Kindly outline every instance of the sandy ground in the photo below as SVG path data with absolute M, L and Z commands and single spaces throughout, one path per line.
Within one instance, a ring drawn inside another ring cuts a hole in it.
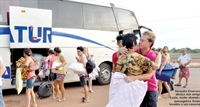
M 41 99 L 37 99 L 38 107 L 105 107 L 105 106 L 108 102 L 109 85 L 102 85 L 104 86 L 97 85 L 93 85 L 93 87 L 94 93 L 89 93 L 90 98 L 90 102 L 88 103 L 81 103 L 81 100 L 80 100 L 83 96 L 82 90 L 83 90 L 79 83 L 71 83 L 66 85 L 65 89 L 66 101 L 62 102 L 57 102 L 57 101 L 50 98 Z M 199 99 L 188 99 L 188 96 L 200 97 L 200 60 L 198 59 L 193 59 L 191 65 L 190 63 L 191 69 L 190 67 L 191 72 L 191 76 L 189 80 L 189 86 L 188 88 L 184 88 L 182 87 L 185 83 L 185 79 L 182 80 L 182 86 L 178 87 L 174 86 L 174 91 L 171 92 L 173 96 L 178 98 L 179 99 L 173 99 L 167 98 L 167 94 L 163 95 L 161 99 L 159 99 L 158 103 L 158 107 L 177 107 L 177 104 L 176 106 L 170 105 L 168 104 L 172 104 L 177 100 L 181 101 L 186 100 L 191 101 L 191 103 L 186 102 L 184 103 L 177 103 L 179 107 L 199 107 L 200 105 L 200 101 Z M 3 92 L 7 94 L 3 96 L 6 104 L 6 107 L 25 107 L 26 101 L 26 97 L 24 89 L 23 92 L 19 95 L 18 96 L 16 90 L 7 90 Z M 184 91 L 193 90 L 197 90 L 199 91 L 195 93 L 199 95 L 191 95 L 194 93 L 192 92 L 188 92 L 184 93 L 185 92 L 175 92 L 181 90 L 186 90 Z M 176 84 L 178 81 L 178 70 L 175 80 L 171 80 Z M 176 94 L 184 94 L 182 97 L 187 97 L 187 99 L 180 98 L 181 96 Z M 199 104 L 199 105 L 189 105 L 191 104 Z M 172 61 L 173 61 L 177 59 L 172 59 Z M 37 95 L 37 90 L 36 93 Z M 188 95 L 185 94 L 187 93 Z M 198 101 L 196 102 L 193 101 Z

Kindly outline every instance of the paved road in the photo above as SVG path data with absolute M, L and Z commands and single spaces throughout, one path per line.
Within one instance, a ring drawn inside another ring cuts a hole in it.
M 69 83 L 71 84 L 66 84 L 66 101 L 64 102 L 57 102 L 57 101 L 50 98 L 42 99 L 37 99 L 38 107 L 105 107 L 105 106 L 108 102 L 108 95 L 109 85 L 99 86 L 100 85 L 95 85 L 93 86 L 94 92 L 89 94 L 90 98 L 90 102 L 88 103 L 81 103 L 81 100 L 80 100 L 83 95 L 82 93 L 82 89 L 79 84 L 80 83 L 72 83 L 74 84 Z M 15 94 L 17 93 L 16 90 L 7 90 L 3 92 L 5 93 L 4 98 L 5 101 L 7 106 L 5 107 L 25 107 L 25 101 L 26 97 L 24 91 L 19 95 Z M 200 90 L 200 72 L 200 68 L 191 68 L 191 77 L 189 81 L 189 87 L 186 89 L 185 89 L 181 87 L 174 87 L 176 91 L 180 91 L 180 90 L 184 91 L 191 90 Z M 168 95 L 163 95 L 163 98 L 159 99 L 158 103 L 158 107 L 178 107 L 176 106 L 170 106 L 169 103 L 173 103 L 175 99 L 164 98 Z M 177 97 L 188 97 L 188 95 L 182 95 L 186 93 L 189 94 L 194 94 L 195 92 L 177 92 L 173 91 L 172 93 L 174 96 L 178 93 Z M 188 106 L 186 105 L 191 103 L 184 102 L 185 106 L 181 105 L 179 106 L 182 107 L 197 107 L 197 105 L 195 106 Z M 192 99 L 199 102 L 193 102 L 192 104 L 200 104 L 200 101 L 199 99 Z M 180 99 L 180 98 L 177 100 L 182 101 L 193 101 L 190 99 Z M 178 79 L 178 78 L 173 81 L 176 83 L 177 83 Z M 182 85 L 184 85 L 185 81 L 184 79 L 182 82 Z M 199 94 L 198 98 L 199 96 L 200 98 L 200 91 L 195 93 Z M 193 95 L 193 97 L 194 97 L 198 95 Z M 184 103 L 177 103 L 179 104 L 183 104 Z

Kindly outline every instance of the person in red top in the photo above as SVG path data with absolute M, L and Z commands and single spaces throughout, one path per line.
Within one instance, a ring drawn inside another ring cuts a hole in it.
M 118 58 L 119 54 L 118 56 L 118 51 L 114 53 L 113 53 L 112 57 L 112 61 L 113 67 L 112 72 L 115 72 L 116 70 L 116 66 Z M 123 36 L 119 35 L 116 37 L 118 47 L 121 48 L 122 46 L 122 42 Z

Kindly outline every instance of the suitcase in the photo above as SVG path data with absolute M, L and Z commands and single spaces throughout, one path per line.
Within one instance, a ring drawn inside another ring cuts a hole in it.
M 170 82 L 170 79 L 172 75 L 173 71 L 174 70 L 166 71 L 163 70 L 161 75 L 159 77 L 158 73 L 159 71 L 157 69 L 156 74 L 156 79 L 167 82 Z
M 174 66 L 170 64 L 166 64 L 163 70 L 162 69 L 162 74 L 159 76 L 158 74 L 159 70 L 160 69 L 156 70 L 156 79 L 167 82 L 170 82 L 171 77 L 174 71 L 178 69 L 178 67 L 176 66 Z
M 52 84 L 48 81 L 44 82 L 43 82 L 39 85 L 38 92 L 38 98 L 43 99 L 43 98 L 47 98 L 47 97 L 51 96 L 52 92 Z

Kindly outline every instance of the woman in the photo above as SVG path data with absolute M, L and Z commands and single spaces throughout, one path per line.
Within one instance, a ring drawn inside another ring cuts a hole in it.
M 133 34 L 126 34 L 123 38 L 122 43 L 124 47 L 125 45 L 128 50 L 128 52 L 125 56 L 124 54 L 120 55 L 118 59 L 116 68 L 117 72 L 113 73 L 112 78 L 112 82 L 110 85 L 110 89 L 111 87 L 109 94 L 109 102 L 106 107 L 139 107 L 144 97 L 147 90 L 147 82 L 142 81 L 138 80 L 133 81 L 129 83 L 126 82 L 124 78 L 128 76 L 135 76 L 148 73 L 154 71 L 152 71 L 157 64 L 156 64 L 152 61 L 135 52 L 135 51 L 137 48 L 137 37 Z
M 56 73 L 55 75 L 52 71 L 52 67 L 53 63 L 56 59 L 57 57 L 55 55 L 53 50 L 49 49 L 48 53 L 48 57 L 45 59 L 44 64 L 48 62 L 49 67 L 50 71 L 49 77 L 48 77 L 52 82 L 53 80 L 52 85 L 52 92 L 53 98 L 55 98 L 55 94 L 54 89 L 55 91 L 54 86 L 55 85 L 53 85 L 56 78 Z
M 56 57 L 57 55 L 57 59 L 54 61 L 62 63 L 54 69 L 59 70 L 57 69 L 62 68 L 62 71 L 65 73 L 61 74 L 55 74 L 57 75 L 55 80 L 54 81 L 54 85 L 56 93 L 56 96 L 53 98 L 56 99 L 57 97 L 59 102 L 64 101 L 65 101 L 65 93 L 64 84 L 64 80 L 66 73 L 66 65 L 67 63 L 64 56 L 61 54 L 61 49 L 59 47 L 55 47 L 54 49 L 54 53 Z M 58 90 L 60 89 L 62 96 L 61 100 L 60 98 L 58 98 L 59 92 Z M 59 89 L 58 87 L 59 85 Z
M 169 51 L 167 46 L 164 46 L 163 49 L 164 52 L 165 50 L 166 55 L 169 59 L 170 62 L 170 54 L 167 52 Z
M 88 60 L 92 58 L 91 57 L 88 51 L 88 48 L 86 47 L 84 47 L 84 51 L 83 51 L 85 55 Z M 89 85 L 88 83 L 89 87 L 89 92 L 91 93 L 95 92 L 92 90 L 92 77 L 89 77 L 89 82 L 88 80 Z
M 78 75 L 80 78 L 80 82 L 81 86 L 83 86 L 85 97 L 82 98 L 82 102 L 84 103 L 88 103 L 89 101 L 88 91 L 87 82 L 87 78 L 88 74 L 87 73 L 85 74 L 78 74 Z M 79 57 L 76 57 L 77 61 L 83 64 L 83 67 L 86 68 L 86 65 L 87 61 L 88 61 L 86 56 L 83 51 L 84 51 L 84 48 L 82 46 L 78 46 L 80 47 L 77 47 L 77 53 Z
M 166 51 L 162 50 L 161 52 L 162 58 L 161 67 L 158 73 L 158 75 L 162 75 L 162 71 L 166 65 L 168 62 L 169 64 L 169 60 L 170 61 L 168 56 L 167 55 Z M 159 94 L 158 98 L 161 98 L 162 89 L 162 85 L 163 83 L 168 92 L 168 96 L 171 97 L 171 94 L 170 89 L 168 83 L 160 80 L 158 80 Z
M 31 99 L 32 97 L 33 105 L 32 107 L 37 107 L 36 99 L 35 98 L 35 94 L 33 89 L 34 87 L 34 83 L 36 79 L 35 71 L 28 70 L 27 76 L 26 81 L 27 79 L 26 89 L 26 93 L 27 99 L 26 97 L 27 101 L 27 107 L 31 107 L 30 105 Z M 20 66 L 20 68 L 23 68 L 28 67 L 28 69 L 31 65 L 32 64 L 36 63 L 35 62 L 34 58 L 32 57 L 32 53 L 31 49 L 27 48 L 25 48 L 23 52 L 23 54 L 25 58 L 26 62 L 25 60 L 25 63 Z

